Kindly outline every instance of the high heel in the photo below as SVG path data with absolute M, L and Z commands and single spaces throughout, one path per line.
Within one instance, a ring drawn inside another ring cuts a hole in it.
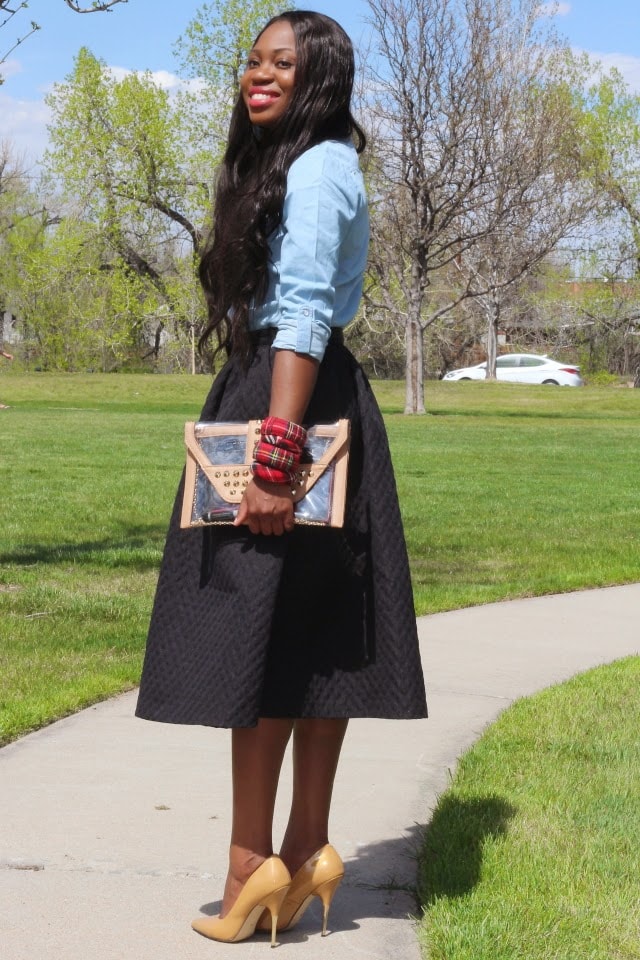
M 279 913 L 291 882 L 290 874 L 282 860 L 276 856 L 271 856 L 249 877 L 232 908 L 224 918 L 216 917 L 196 918 L 191 925 L 195 931 L 209 938 L 224 942 L 237 942 L 252 936 L 258 922 L 267 910 L 271 916 L 271 923 L 266 927 L 271 929 L 271 947 L 276 946 L 276 932 Z
M 300 920 L 314 897 L 320 897 L 323 906 L 322 936 L 326 936 L 329 910 L 333 897 L 344 875 L 344 864 L 333 847 L 328 843 L 306 861 L 294 875 L 279 912 L 277 923 L 278 931 L 290 929 Z M 257 929 L 263 931 L 269 929 L 269 919 L 264 913 L 257 925 Z
M 329 908 L 334 895 L 342 879 L 343 874 L 319 885 L 314 891 L 314 895 L 319 897 L 322 901 L 323 907 L 323 913 L 322 936 L 327 936 L 327 927 Z

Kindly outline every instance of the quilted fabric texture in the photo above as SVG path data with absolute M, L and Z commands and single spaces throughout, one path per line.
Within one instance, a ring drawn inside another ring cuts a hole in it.
M 334 338 L 327 349 L 306 419 L 308 423 L 350 418 L 352 433 L 345 525 L 342 530 L 300 527 L 283 537 L 253 536 L 247 528 L 219 527 L 180 531 L 181 483 L 172 516 L 155 598 L 136 714 L 148 720 L 227 727 L 255 726 L 258 717 L 346 717 L 419 718 L 427 714 L 408 564 L 393 473 L 383 421 L 366 377 L 352 355 Z M 236 421 L 265 417 L 269 406 L 271 348 L 263 337 L 247 372 L 232 360 L 218 374 L 199 419 Z

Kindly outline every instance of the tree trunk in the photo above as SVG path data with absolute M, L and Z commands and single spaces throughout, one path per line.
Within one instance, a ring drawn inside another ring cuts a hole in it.
M 405 369 L 406 373 L 405 414 L 425 414 L 424 396 L 423 349 L 423 331 L 419 321 L 408 317 L 405 328 L 406 344 L 406 360 Z
M 633 384 L 633 388 L 640 388 L 640 363 L 636 366 Z
M 500 311 L 500 304 L 494 301 L 492 304 L 492 308 L 487 330 L 487 350 L 486 373 L 486 379 L 496 380 L 497 341 L 499 325 Z
M 411 287 L 409 308 L 406 324 L 406 379 L 405 414 L 425 414 L 424 397 L 423 336 L 423 330 L 421 324 L 421 310 L 423 299 L 423 280 L 424 274 L 423 265 L 414 260 L 411 266 Z

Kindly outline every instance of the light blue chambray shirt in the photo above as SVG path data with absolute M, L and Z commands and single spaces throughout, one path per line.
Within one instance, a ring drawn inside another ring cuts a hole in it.
M 272 348 L 290 350 L 322 360 L 333 327 L 344 328 L 353 318 L 359 305 L 367 256 L 369 229 L 366 194 L 355 148 L 350 141 L 328 140 L 310 148 L 294 161 L 288 173 L 282 221 L 269 240 L 270 255 L 268 288 L 264 304 L 252 311 L 249 322 L 250 330 L 258 330 L 273 326 L 278 329 Z

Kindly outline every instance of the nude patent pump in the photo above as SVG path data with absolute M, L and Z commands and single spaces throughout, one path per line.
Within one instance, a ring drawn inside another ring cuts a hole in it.
M 194 930 L 211 939 L 224 942 L 236 942 L 249 938 L 254 932 L 257 924 L 266 909 L 271 915 L 271 947 L 276 946 L 276 931 L 279 912 L 291 881 L 290 874 L 282 860 L 276 856 L 271 856 L 251 875 L 230 911 L 224 918 L 216 917 L 196 918 L 191 925 Z
M 323 906 L 322 936 L 326 936 L 329 908 L 334 895 L 344 875 L 344 865 L 339 855 L 331 845 L 327 844 L 307 860 L 294 875 L 279 912 L 277 923 L 278 931 L 292 928 L 302 917 L 315 896 L 320 898 Z M 268 916 L 262 915 L 257 929 L 269 930 Z

